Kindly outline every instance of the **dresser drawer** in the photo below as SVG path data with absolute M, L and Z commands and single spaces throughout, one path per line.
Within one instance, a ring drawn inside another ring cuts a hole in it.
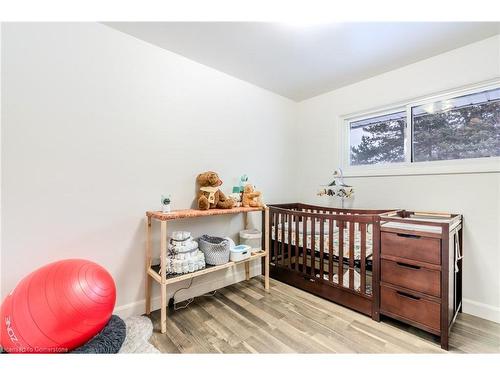
M 387 232 L 382 232 L 381 237 L 381 253 L 387 255 L 410 259 L 435 264 L 441 264 L 441 258 L 440 239 Z
M 419 296 L 390 287 L 384 284 L 381 288 L 380 299 L 381 297 L 380 308 L 382 313 L 387 312 L 406 319 L 410 321 L 418 323 L 437 331 L 440 331 L 440 304 Z
M 428 269 L 423 267 L 414 265 L 403 261 L 393 261 L 382 259 L 381 264 L 381 280 L 396 286 L 400 286 L 437 297 L 440 297 L 441 286 L 441 275 L 440 271 Z

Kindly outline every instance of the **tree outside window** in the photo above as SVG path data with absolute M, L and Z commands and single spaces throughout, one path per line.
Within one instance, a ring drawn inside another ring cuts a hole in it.
M 416 162 L 496 157 L 500 156 L 500 88 L 449 99 L 411 107 L 412 137 L 409 161 Z M 404 162 L 407 119 L 407 111 L 398 110 L 392 113 L 349 122 L 350 142 L 350 165 L 354 166 Z

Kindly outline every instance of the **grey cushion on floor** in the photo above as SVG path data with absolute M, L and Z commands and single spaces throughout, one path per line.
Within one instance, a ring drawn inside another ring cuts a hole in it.
M 154 346 L 150 344 L 149 339 L 151 338 L 153 331 L 153 325 L 150 319 L 146 316 L 135 316 L 126 319 L 125 321 L 127 329 L 127 332 L 125 340 L 119 352 L 120 354 L 131 353 L 160 353 Z
M 122 354 L 131 353 L 160 353 L 149 341 L 153 332 L 153 325 L 150 319 L 145 316 L 136 316 L 128 318 L 124 321 L 117 316 L 113 315 L 109 322 L 101 332 L 88 342 L 82 346 L 69 353 L 84 354 L 109 354 L 118 353 Z
M 118 353 L 125 339 L 126 333 L 126 325 L 124 321 L 116 315 L 113 315 L 102 331 L 84 345 L 73 350 L 69 353 L 76 354 L 113 354 Z

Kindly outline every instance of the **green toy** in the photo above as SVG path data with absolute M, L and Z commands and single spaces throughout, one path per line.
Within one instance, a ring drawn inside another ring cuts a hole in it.
M 248 177 L 245 173 L 244 175 L 240 176 L 239 182 L 239 186 L 233 186 L 232 193 L 242 193 L 244 189 L 244 187 L 247 183 L 248 181 Z

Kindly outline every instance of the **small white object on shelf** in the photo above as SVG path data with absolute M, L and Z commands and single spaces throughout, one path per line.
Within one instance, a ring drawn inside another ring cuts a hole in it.
M 262 248 L 262 234 L 260 230 L 256 229 L 247 229 L 239 231 L 240 244 L 247 245 L 251 247 L 252 251 L 260 251 Z
M 236 262 L 241 261 L 247 259 L 251 256 L 251 252 L 252 248 L 250 246 L 246 245 L 238 245 L 231 249 L 230 254 L 230 260 Z
M 171 212 L 171 202 L 170 195 L 162 195 L 161 198 L 162 207 L 162 211 L 163 213 L 167 213 Z

